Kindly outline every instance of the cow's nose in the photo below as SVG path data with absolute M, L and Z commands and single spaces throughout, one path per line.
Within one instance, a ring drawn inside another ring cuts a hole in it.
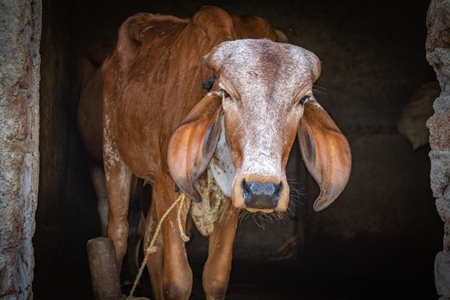
M 277 207 L 282 187 L 280 183 L 273 183 L 249 182 L 243 181 L 242 186 L 245 206 L 248 208 L 259 209 L 274 209 Z

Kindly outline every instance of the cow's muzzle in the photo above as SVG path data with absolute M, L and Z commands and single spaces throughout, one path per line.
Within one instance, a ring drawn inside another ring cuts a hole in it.
M 244 180 L 241 185 L 242 189 L 245 207 L 248 209 L 265 210 L 273 210 L 277 208 L 281 193 L 283 188 L 281 183 L 265 182 L 248 182 Z

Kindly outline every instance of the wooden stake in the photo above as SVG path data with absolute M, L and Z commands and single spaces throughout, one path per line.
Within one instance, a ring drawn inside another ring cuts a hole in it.
M 120 300 L 124 298 L 121 292 L 119 272 L 117 266 L 115 253 L 112 241 L 104 237 L 97 238 L 91 239 L 87 242 L 87 248 L 94 297 L 97 300 Z

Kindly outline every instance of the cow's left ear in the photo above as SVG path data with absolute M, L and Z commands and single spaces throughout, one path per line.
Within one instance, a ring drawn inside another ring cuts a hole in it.
M 178 186 L 189 198 L 195 202 L 201 202 L 202 198 L 195 185 L 196 180 L 201 176 L 206 169 L 215 151 L 220 136 L 221 128 L 219 120 L 222 114 L 222 106 L 221 97 L 214 93 L 209 93 L 194 107 L 184 120 L 180 126 L 176 129 L 171 138 L 168 149 L 168 163 L 170 172 L 175 182 Z
M 313 206 L 315 211 L 321 211 L 330 205 L 341 193 L 347 184 L 351 170 L 351 151 L 348 141 L 328 114 L 314 99 L 305 103 L 304 113 L 299 125 L 298 132 L 298 138 L 302 157 L 308 170 L 320 187 L 320 193 Z

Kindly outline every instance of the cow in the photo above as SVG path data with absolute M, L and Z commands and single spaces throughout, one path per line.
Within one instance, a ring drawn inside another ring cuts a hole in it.
M 101 67 L 106 57 L 112 49 L 112 44 L 97 44 L 82 49 L 76 58 L 76 69 L 79 98 L 77 110 L 77 125 L 81 140 L 87 154 L 88 167 L 89 173 L 97 198 L 97 210 L 99 217 L 102 236 L 106 236 L 109 206 L 108 201 L 105 174 L 103 164 L 102 142 L 103 134 L 103 99 Z M 131 285 L 137 274 L 138 268 L 139 247 L 142 236 L 143 226 L 141 210 L 141 200 L 144 183 L 142 179 L 133 176 L 134 191 L 130 193 L 130 208 L 128 214 L 130 229 L 128 239 L 128 255 L 123 268 L 123 285 L 124 289 Z M 266 21 L 260 17 L 254 16 L 231 15 L 234 29 L 239 38 L 258 38 L 271 36 L 272 32 Z M 287 38 L 282 31 L 275 29 L 276 35 L 275 39 L 280 42 L 288 42 Z M 209 90 L 214 82 L 214 78 L 210 77 L 209 81 L 204 82 L 202 86 L 205 90 Z
M 119 267 L 126 250 L 128 225 L 126 220 L 128 201 L 133 175 L 146 180 L 152 187 L 152 200 L 145 227 L 144 248 L 148 247 L 155 232 L 162 230 L 156 241 L 157 250 L 147 262 L 155 299 L 188 299 L 192 289 L 193 275 L 187 259 L 184 240 L 180 238 L 179 230 L 185 229 L 187 218 L 191 215 L 197 227 L 202 227 L 211 212 L 213 216 L 202 231 L 209 236 L 208 257 L 203 270 L 203 286 L 207 299 L 224 299 L 227 289 L 231 266 L 233 244 L 240 213 L 245 210 L 253 213 L 282 214 L 287 210 L 289 199 L 289 186 L 286 179 L 285 168 L 291 148 L 297 135 L 303 160 L 308 170 L 320 187 L 320 193 L 312 207 L 317 211 L 325 210 L 341 193 L 347 184 L 351 169 L 351 151 L 347 140 L 335 123 L 314 98 L 313 85 L 320 75 L 321 67 L 319 58 L 308 50 L 291 44 L 276 42 L 276 31 L 267 23 L 262 24 L 263 37 L 241 39 L 230 15 L 218 7 L 206 6 L 198 10 L 189 21 L 172 16 L 141 13 L 129 17 L 119 28 L 117 42 L 102 66 L 104 107 L 103 112 L 103 155 L 109 206 L 107 235 L 113 242 Z M 184 195 L 187 199 L 178 209 L 179 213 L 167 213 L 175 201 Z M 209 93 L 202 89 L 202 82 L 213 77 L 214 82 Z M 220 204 L 216 209 L 206 210 L 218 200 L 220 194 Z M 211 191 L 213 195 L 209 199 L 204 196 Z

